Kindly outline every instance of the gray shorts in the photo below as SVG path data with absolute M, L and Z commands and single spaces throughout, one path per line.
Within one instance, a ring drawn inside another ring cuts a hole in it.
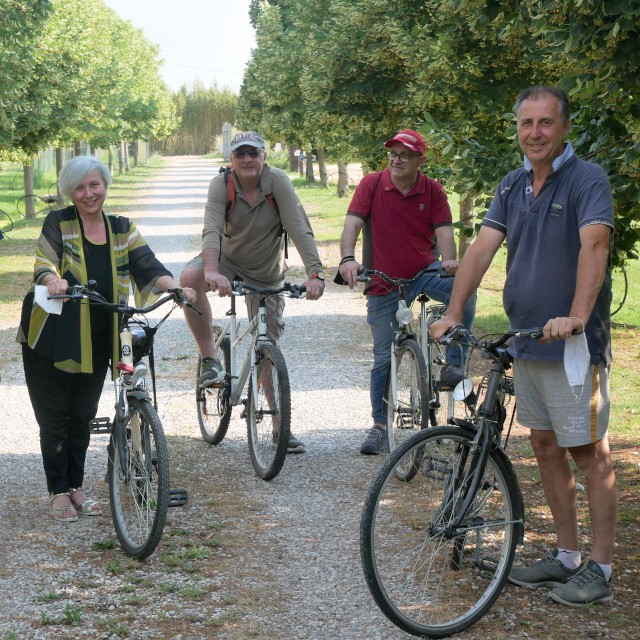
M 266 310 L 267 332 L 270 340 L 277 344 L 284 331 L 285 327 L 283 316 L 285 303 L 284 294 L 267 297 Z M 251 279 L 230 266 L 222 257 L 220 261 L 218 271 L 230 281 L 241 279 L 245 283 L 260 288 L 277 288 L 282 286 L 282 282 L 263 282 Z M 252 319 L 258 312 L 259 304 L 258 295 L 244 295 L 248 316 Z M 188 262 L 184 267 L 183 271 L 187 269 L 196 268 L 204 271 L 202 257 L 200 253 Z
M 590 365 L 582 387 L 569 387 L 562 361 L 543 361 L 518 358 L 514 362 L 514 382 L 517 405 L 517 418 L 522 425 L 534 430 L 554 430 L 559 446 L 566 448 L 580 446 L 597 442 L 606 436 L 608 428 L 610 409 L 609 382 L 609 367 L 602 360 L 597 366 Z

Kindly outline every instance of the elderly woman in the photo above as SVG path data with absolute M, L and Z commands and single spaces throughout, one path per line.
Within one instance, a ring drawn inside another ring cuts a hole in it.
M 90 423 L 95 417 L 109 361 L 118 362 L 118 316 L 97 305 L 64 303 L 61 315 L 46 313 L 34 300 L 34 285 L 46 285 L 49 295 L 63 294 L 69 286 L 95 280 L 99 292 L 109 301 L 127 303 L 130 284 L 140 300 L 144 300 L 153 289 L 164 291 L 178 286 L 171 274 L 157 259 L 131 221 L 125 217 L 104 213 L 103 206 L 112 177 L 104 164 L 95 157 L 76 157 L 65 166 L 59 177 L 61 193 L 74 204 L 50 213 L 45 219 L 36 248 L 33 285 L 25 297 L 17 340 L 22 343 L 24 371 L 29 394 L 40 431 L 41 450 L 50 499 L 50 512 L 55 520 L 76 521 L 79 514 L 93 516 L 102 514 L 101 504 L 87 497 L 82 489 L 86 453 L 90 438 Z M 185 287 L 184 292 L 190 302 L 195 301 L 196 291 Z

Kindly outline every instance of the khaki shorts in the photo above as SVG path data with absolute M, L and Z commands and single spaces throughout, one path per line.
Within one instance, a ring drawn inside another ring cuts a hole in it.
M 590 364 L 583 386 L 569 387 L 562 361 L 542 361 L 517 358 L 514 362 L 514 382 L 517 405 L 517 419 L 522 425 L 534 430 L 554 430 L 559 446 L 567 448 L 596 443 L 607 435 L 610 410 L 609 383 L 609 367 L 602 361 L 596 366 Z
M 284 331 L 285 327 L 283 316 L 285 303 L 284 294 L 267 297 L 266 310 L 267 333 L 270 340 L 277 344 Z M 247 277 L 233 269 L 222 258 L 219 264 L 219 272 L 226 277 L 230 282 L 241 279 L 245 283 L 260 288 L 277 288 L 282 286 L 282 282 L 260 282 Z M 244 295 L 248 317 L 252 319 L 258 312 L 259 300 L 257 295 Z M 187 263 L 183 270 L 194 268 L 204 270 L 202 255 L 200 254 Z

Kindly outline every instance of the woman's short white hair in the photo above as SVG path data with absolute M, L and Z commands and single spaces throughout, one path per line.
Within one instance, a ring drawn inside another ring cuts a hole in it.
M 112 182 L 112 178 L 108 169 L 101 160 L 94 156 L 77 156 L 68 162 L 63 168 L 59 175 L 58 182 L 60 191 L 64 197 L 71 200 L 76 188 L 80 186 L 87 176 L 94 171 L 98 172 L 101 178 L 107 187 Z

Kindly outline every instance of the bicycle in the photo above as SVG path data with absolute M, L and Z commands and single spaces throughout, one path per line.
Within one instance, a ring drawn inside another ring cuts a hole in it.
M 410 278 L 393 278 L 380 271 L 363 268 L 357 278 L 361 281 L 371 281 L 374 277 L 391 289 L 398 288 L 398 308 L 395 315 L 398 323 L 391 346 L 391 360 L 383 400 L 386 413 L 387 444 L 389 452 L 416 432 L 433 425 L 451 421 L 454 416 L 454 402 L 451 389 L 443 389 L 440 380 L 440 370 L 445 361 L 444 349 L 432 339 L 428 326 L 446 312 L 446 305 L 427 306 L 431 299 L 422 292 L 415 299 L 421 305 L 417 330 L 413 326 L 413 312 L 407 302 L 407 288 L 427 273 L 436 273 L 441 277 L 453 277 L 440 268 L 425 268 Z M 398 468 L 397 473 L 402 474 L 402 470 Z M 407 469 L 407 475 L 412 471 Z
M 505 451 L 513 422 L 513 412 L 504 443 L 501 443 L 508 405 L 513 393 L 513 380 L 508 374 L 512 361 L 505 344 L 511 336 L 538 338 L 543 334 L 539 329 L 508 331 L 494 341 L 477 339 L 463 327 L 455 327 L 444 340 L 451 341 L 465 337 L 493 363 L 475 392 L 471 379 L 459 383 L 454 393 L 468 405 L 471 419 L 455 418 L 453 424 L 421 431 L 395 449 L 378 472 L 367 495 L 361 521 L 361 558 L 368 586 L 379 608 L 398 627 L 416 636 L 438 638 L 461 632 L 479 620 L 491 607 L 501 592 L 509 574 L 517 545 L 524 541 L 524 509 L 522 495 L 513 466 Z M 414 473 L 402 482 L 395 471 L 412 467 Z
M 223 365 L 226 373 L 224 383 L 211 385 L 196 385 L 196 398 L 200 428 L 204 441 L 217 446 L 223 440 L 227 432 L 233 407 L 242 404 L 244 408 L 241 416 L 246 418 L 249 449 L 252 464 L 257 475 L 268 482 L 276 477 L 284 464 L 290 432 L 291 404 L 288 372 L 284 358 L 280 350 L 267 336 L 266 311 L 266 301 L 269 296 L 283 293 L 292 298 L 300 298 L 305 291 L 304 287 L 285 282 L 282 287 L 274 289 L 260 289 L 239 281 L 233 281 L 231 303 L 224 326 L 213 324 L 215 356 Z M 258 295 L 259 311 L 244 329 L 239 328 L 236 311 L 236 297 L 254 293 Z M 252 337 L 241 365 L 238 356 L 239 347 L 250 333 Z M 197 379 L 201 376 L 202 359 L 198 358 Z M 247 396 L 242 396 L 246 381 L 249 380 Z
M 110 433 L 106 481 L 109 485 L 110 509 L 118 540 L 126 553 L 135 559 L 144 559 L 154 552 L 162 536 L 168 508 L 188 504 L 188 492 L 183 489 L 169 489 L 169 466 L 167 445 L 162 425 L 157 413 L 157 403 L 153 346 L 155 333 L 178 305 L 184 304 L 200 313 L 194 306 L 187 302 L 179 288 L 169 290 L 169 294 L 146 308 L 138 308 L 109 302 L 95 290 L 96 282 L 90 281 L 85 285 L 72 285 L 65 294 L 48 297 L 52 299 L 67 299 L 101 305 L 121 316 L 121 361 L 114 367 L 120 372 L 114 383 L 116 401 L 114 418 L 95 418 L 91 424 L 93 433 Z M 172 308 L 154 327 L 150 326 L 146 318 L 134 318 L 134 315 L 145 315 L 170 301 L 175 302 Z M 153 403 L 149 395 L 147 373 L 150 373 Z M 148 367 L 142 359 L 148 355 Z

